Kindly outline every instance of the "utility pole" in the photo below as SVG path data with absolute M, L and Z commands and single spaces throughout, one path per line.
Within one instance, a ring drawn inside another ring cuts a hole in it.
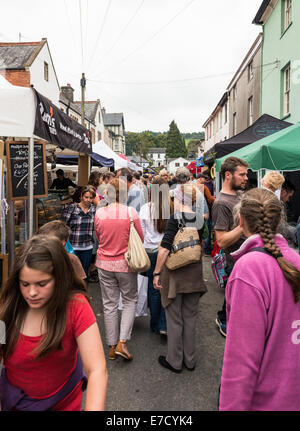
M 81 123 L 84 127 L 84 119 L 85 115 L 84 111 L 85 95 L 86 81 L 85 77 L 85 73 L 82 73 L 82 77 L 80 81 L 81 89 Z
M 90 171 L 90 156 L 86 154 L 79 154 L 78 161 L 78 184 L 79 186 L 83 186 L 87 185 Z M 85 114 L 84 108 L 85 102 L 85 94 L 86 84 L 85 73 L 82 73 L 82 77 L 80 81 L 81 91 L 81 122 L 82 126 L 84 126 Z

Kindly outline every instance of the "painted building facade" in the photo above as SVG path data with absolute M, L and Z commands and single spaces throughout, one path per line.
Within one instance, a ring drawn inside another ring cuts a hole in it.
M 252 23 L 262 26 L 263 35 L 262 50 L 262 64 L 261 95 L 261 113 L 266 113 L 275 117 L 295 123 L 300 121 L 300 47 L 299 43 L 300 31 L 300 2 L 297 0 L 264 0 Z

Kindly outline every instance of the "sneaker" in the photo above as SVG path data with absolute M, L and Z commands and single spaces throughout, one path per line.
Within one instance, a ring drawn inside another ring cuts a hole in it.
M 222 323 L 219 318 L 216 318 L 215 322 L 218 327 L 221 334 L 225 337 L 226 337 L 226 323 Z
M 159 330 L 159 334 L 162 335 L 167 336 L 167 330 Z

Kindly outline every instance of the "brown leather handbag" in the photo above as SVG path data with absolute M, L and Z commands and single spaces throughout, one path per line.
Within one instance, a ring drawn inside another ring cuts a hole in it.
M 165 263 L 166 267 L 170 270 L 175 270 L 184 266 L 194 263 L 199 262 L 201 258 L 202 249 L 201 245 L 201 241 L 199 237 L 198 230 L 194 227 L 186 227 L 182 219 L 179 222 L 179 229 L 174 239 L 171 251 L 170 252 Z

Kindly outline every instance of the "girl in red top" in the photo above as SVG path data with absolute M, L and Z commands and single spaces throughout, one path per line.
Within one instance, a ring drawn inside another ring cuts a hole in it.
M 31 238 L 20 248 L 11 274 L 0 296 L 0 318 L 6 325 L 6 344 L 0 346 L 0 355 L 5 359 L 0 382 L 0 398 L 3 410 L 54 410 L 67 411 L 81 410 L 82 388 L 86 378 L 83 374 L 82 363 L 87 376 L 87 388 L 85 410 L 103 410 L 105 406 L 107 379 L 106 364 L 101 340 L 95 316 L 90 306 L 84 282 L 77 277 L 65 249 L 56 237 L 40 235 Z

